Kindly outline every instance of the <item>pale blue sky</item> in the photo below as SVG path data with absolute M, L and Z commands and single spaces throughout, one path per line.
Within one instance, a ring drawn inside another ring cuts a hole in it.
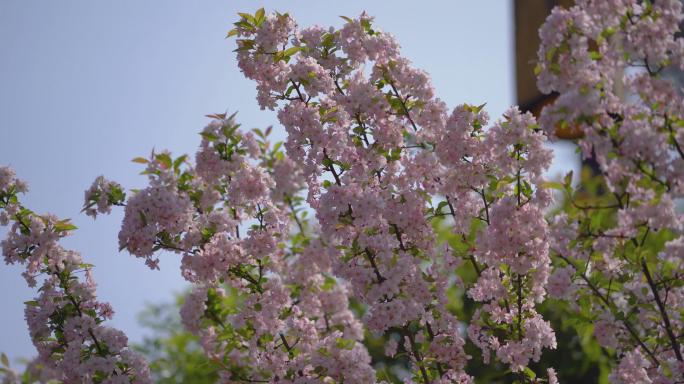
M 207 121 L 204 114 L 239 110 L 238 120 L 248 127 L 278 126 L 275 114 L 258 110 L 253 83 L 242 77 L 233 56 L 234 41 L 223 39 L 239 11 L 253 11 L 260 6 L 290 12 L 300 25 L 340 25 L 339 15 L 357 16 L 364 9 L 376 17 L 376 25 L 396 36 L 406 56 L 431 75 L 439 96 L 451 106 L 464 102 L 479 104 L 484 102 L 494 118 L 514 102 L 511 7 L 509 0 L 449 1 L 284 1 L 78 0 L 3 0 L 0 4 L 0 164 L 10 164 L 31 187 L 24 203 L 35 210 L 72 218 L 79 229 L 64 244 L 80 251 L 87 261 L 94 263 L 100 298 L 111 303 L 117 313 L 111 325 L 123 329 L 134 342 L 145 332 L 138 326 L 137 316 L 148 302 L 168 301 L 186 285 L 180 277 L 178 256 L 162 256 L 161 271 L 151 271 L 132 256 L 117 251 L 117 235 L 122 214 L 119 210 L 94 222 L 80 213 L 84 191 L 100 173 L 129 187 L 139 187 L 145 182 L 138 165 L 130 162 L 133 157 L 148 154 L 151 149 L 169 149 L 176 153 L 193 153 L 199 143 L 198 132 Z M 34 355 L 23 317 L 23 302 L 34 297 L 35 291 L 26 287 L 19 267 L 0 265 L 0 349 L 14 358 Z

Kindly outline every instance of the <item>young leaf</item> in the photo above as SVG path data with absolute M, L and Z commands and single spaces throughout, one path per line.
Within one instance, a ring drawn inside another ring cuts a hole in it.
M 536 378 L 536 374 L 535 373 L 531 368 L 527 367 L 525 367 L 524 370 L 525 374 L 531 379 L 533 380 Z
M 436 214 L 441 214 L 442 209 L 448 205 L 448 202 L 446 201 L 441 201 L 438 205 L 436 209 L 435 210 Z
M 238 12 L 238 15 L 249 22 L 249 23 L 253 25 L 256 24 L 255 21 L 255 17 L 250 14 L 246 13 Z
M 179 170 L 181 164 L 185 162 L 187 158 L 187 155 L 182 155 L 175 160 L 173 164 L 174 170 Z
M 218 138 L 218 136 L 210 132 L 201 132 L 200 134 L 205 140 L 210 141 L 216 141 Z
M 265 11 L 263 7 L 257 10 L 254 16 L 256 26 L 260 26 L 263 22 L 265 19 Z
M 223 114 L 212 114 L 204 115 L 209 118 L 222 120 L 226 118 L 226 113 L 221 113 Z
M 284 51 L 283 52 L 283 56 L 289 57 L 291 56 L 302 49 L 301 47 L 295 46 L 296 47 L 291 47 Z
M 61 232 L 73 230 L 77 229 L 77 227 L 71 223 L 70 224 L 69 219 L 64 219 L 66 220 L 57 221 L 54 226 L 55 230 L 59 232 Z
M 570 187 L 572 183 L 573 175 L 573 171 L 571 170 L 565 175 L 563 183 L 566 187 Z
M 167 153 L 160 153 L 162 154 L 158 154 L 155 156 L 155 160 L 159 162 L 161 164 L 167 169 L 171 168 L 172 164 L 171 156 Z
M 565 187 L 562 183 L 558 182 L 548 181 L 543 183 L 540 185 L 544 188 L 558 190 L 562 191 L 565 190 Z

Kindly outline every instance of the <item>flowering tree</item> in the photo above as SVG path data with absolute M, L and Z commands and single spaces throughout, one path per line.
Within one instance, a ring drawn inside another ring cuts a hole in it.
M 682 220 L 675 207 L 684 190 L 684 100 L 681 92 L 660 75 L 666 66 L 684 66 L 684 39 L 675 37 L 682 14 L 680 1 L 580 1 L 572 9 L 556 9 L 542 28 L 538 70 L 540 89 L 560 94 L 537 123 L 532 115 L 512 108 L 491 125 L 483 106 L 463 104 L 450 111 L 435 95 L 428 76 L 403 57 L 393 37 L 373 26 L 371 17 L 346 18 L 342 28 L 298 28 L 289 14 L 244 13 L 227 36 L 236 36 L 240 70 L 255 82 L 260 108 L 275 110 L 288 135 L 284 144 L 270 142 L 268 130 L 242 131 L 233 114 L 211 114 L 194 160 L 164 152 L 133 160 L 144 165 L 150 185 L 129 194 L 118 184 L 100 176 L 86 192 L 84 212 L 94 217 L 120 205 L 126 211 L 119 237 L 119 246 L 157 270 L 160 250 L 182 256 L 182 276 L 194 285 L 180 312 L 184 327 L 199 338 L 204 354 L 214 363 L 222 383 L 341 383 L 472 383 L 469 363 L 474 357 L 502 372 L 505 381 L 558 383 L 556 371 L 537 367 L 543 353 L 558 346 L 554 329 L 538 308 L 547 303 L 571 319 L 578 330 L 589 328 L 615 364 L 609 379 L 614 383 L 672 383 L 684 381 L 682 305 Z M 62 249 L 58 240 L 75 229 L 67 220 L 37 214 L 22 206 L 17 196 L 27 188 L 8 168 L 0 168 L 0 220 L 11 227 L 2 249 L 7 263 L 25 263 L 28 285 L 34 286 L 41 275 L 40 297 L 27 303 L 26 316 L 39 356 L 34 365 L 41 380 L 108 383 L 151 382 L 147 364 L 128 348 L 124 334 L 103 325 L 113 311 L 96 300 L 88 265 L 74 252 Z M 542 178 L 553 157 L 543 143 L 560 125 L 583 131 L 582 156 L 597 160 L 605 185 L 599 195 L 573 189 L 570 176 L 560 183 Z M 383 341 L 383 363 L 372 360 L 367 348 L 373 336 Z M 551 209 L 555 189 L 561 191 L 565 208 L 559 214 Z M 475 308 L 465 319 L 454 307 L 466 300 Z M 382 369 L 388 361 L 405 370 Z M 477 347 L 477 356 L 466 352 L 468 346 Z
M 586 1 L 568 10 L 555 9 L 539 33 L 542 39 L 537 70 L 541 91 L 559 93 L 559 99 L 542 113 L 541 124 L 549 134 L 558 125 L 574 126 L 585 134 L 579 143 L 584 158 L 595 158 L 606 186 L 601 197 L 587 201 L 578 201 L 568 185 L 562 187 L 567 193 L 570 206 L 566 213 L 556 216 L 551 227 L 551 245 L 559 265 L 549 281 L 549 294 L 571 301 L 576 315 L 594 323 L 594 336 L 603 347 L 615 351 L 620 360 L 610 377 L 614 383 L 682 382 L 684 363 L 682 355 L 682 263 L 684 255 L 681 214 L 674 207 L 684 191 L 684 101 L 681 91 L 660 74 L 671 64 L 684 70 L 684 39 L 675 37 L 682 15 L 680 1 L 610 2 Z

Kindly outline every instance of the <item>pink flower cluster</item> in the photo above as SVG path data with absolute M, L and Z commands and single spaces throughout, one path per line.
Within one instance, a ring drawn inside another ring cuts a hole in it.
M 29 190 L 27 184 L 21 180 L 17 179 L 13 170 L 5 165 L 0 168 L 0 200 L 2 203 L 2 209 L 0 212 L 0 225 L 4 226 L 8 225 L 12 217 L 18 213 L 20 208 L 17 197 L 16 197 L 18 193 L 25 193 Z
M 178 244 L 177 237 L 188 230 L 192 217 L 193 206 L 187 196 L 180 196 L 167 188 L 161 186 L 157 187 L 152 186 L 138 192 L 128 199 L 126 204 L 124 221 L 119 236 L 119 247 L 127 249 L 131 253 L 137 256 L 146 258 L 146 264 L 152 268 L 157 268 L 158 259 L 152 257 L 155 246 L 169 246 Z
M 333 380 L 354 383 L 374 382 L 375 376 L 367 351 L 360 342 L 364 336 L 362 326 L 348 307 L 348 293 L 345 284 L 332 276 L 330 254 L 309 226 L 301 207 L 302 199 L 297 195 L 303 186 L 303 175 L 297 164 L 278 150 L 279 144 L 272 146 L 265 133 L 259 130 L 243 133 L 232 116 L 212 115 L 213 119 L 201 133 L 202 141 L 193 166 L 184 155 L 174 160 L 168 153 L 154 154 L 146 162 L 150 185 L 128 199 L 120 236 L 123 247 L 136 256 L 143 257 L 153 267 L 157 267 L 156 250 L 168 250 L 182 255 L 181 275 L 195 285 L 181 309 L 181 318 L 187 330 L 199 337 L 207 356 L 219 366 L 222 379 L 227 382 L 260 382 L 270 381 L 304 383 Z M 289 232 L 296 222 L 298 235 L 294 236 Z
M 568 180 L 563 187 L 570 208 L 556 220 L 550 232 L 554 234 L 551 246 L 559 261 L 548 285 L 551 296 L 569 300 L 574 311 L 593 320 L 594 335 L 602 346 L 616 351 L 621 358 L 610 377 L 612 383 L 674 383 L 684 381 L 684 362 L 681 336 L 684 331 L 681 309 L 684 302 L 684 289 L 679 282 L 683 272 L 681 243 L 684 226 L 676 201 L 684 197 L 684 93 L 664 75 L 670 66 L 682 68 L 684 39 L 677 32 L 684 17 L 681 2 L 676 0 L 650 1 L 623 0 L 617 1 L 581 0 L 574 7 L 554 10 L 540 31 L 542 45 L 539 51 L 538 83 L 541 90 L 560 94 L 554 104 L 544 109 L 541 120 L 542 128 L 551 135 L 559 128 L 572 128 L 583 133 L 579 143 L 583 157 L 596 162 L 598 178 L 587 183 L 600 183 L 592 199 L 580 192 L 575 194 Z
M 96 218 L 97 214 L 107 214 L 111 212 L 111 205 L 121 205 L 125 199 L 125 194 L 121 187 L 118 183 L 107 180 L 102 176 L 98 176 L 89 189 L 85 193 L 85 203 L 83 210 L 87 215 Z
M 552 159 L 549 151 L 543 148 L 544 137 L 531 116 L 511 108 L 500 122 L 486 129 L 487 117 L 480 107 L 461 105 L 450 116 L 444 103 L 435 97 L 428 75 L 402 57 L 392 36 L 373 27 L 371 18 L 364 13 L 357 19 L 349 19 L 341 29 L 313 27 L 297 31 L 294 22 L 281 22 L 291 28 L 268 39 L 281 51 L 274 53 L 258 42 L 263 33 L 275 33 L 244 17 L 232 33 L 238 35 L 238 60 L 245 76 L 257 82 L 257 99 L 263 108 L 278 108 L 278 118 L 289 134 L 285 145 L 288 155 L 301 165 L 308 189 L 307 203 L 314 209 L 320 229 L 322 245 L 330 256 L 334 275 L 349 282 L 352 296 L 368 307 L 362 322 L 373 332 L 397 335 L 411 359 L 415 376 L 419 382 L 471 380 L 463 371 L 467 360 L 461 323 L 447 309 L 446 292 L 454 283 L 455 270 L 463 258 L 472 263 L 480 276 L 472 295 L 485 302 L 483 309 L 501 313 L 498 320 L 478 316 L 471 324 L 471 337 L 487 354 L 492 345 L 480 342 L 493 328 L 503 332 L 501 360 L 520 372 L 531 360 L 538 361 L 542 348 L 556 348 L 552 329 L 534 310 L 535 303 L 543 301 L 550 263 L 547 241 L 548 232 L 542 209 L 550 203 L 550 195 L 542 187 L 542 174 Z M 447 217 L 454 222 L 453 233 L 478 240 L 466 245 L 468 250 L 462 253 L 438 246 L 433 221 L 444 222 Z M 518 307 L 503 308 L 504 301 L 519 302 Z M 253 70 L 268 63 L 269 71 Z M 397 347 L 388 348 L 388 356 L 394 355 Z M 493 293 L 487 290 L 490 285 L 498 287 Z M 484 223 L 473 228 L 472 221 Z
M 289 14 L 244 13 L 228 36 L 237 36 L 237 59 L 244 75 L 255 82 L 259 107 L 274 110 L 288 135 L 285 144 L 269 142 L 270 129 L 244 132 L 233 116 L 211 115 L 194 158 L 161 152 L 134 161 L 145 164 L 149 185 L 127 197 L 120 185 L 99 177 L 85 194 L 84 212 L 92 216 L 110 211 L 112 205 L 126 206 L 119 238 L 120 247 L 157 269 L 161 250 L 182 256 L 181 275 L 193 285 L 180 312 L 185 329 L 197 336 L 206 355 L 219 369 L 222 382 L 335 383 L 383 383 L 363 340 L 382 336 L 386 361 L 400 361 L 408 367 L 399 377 L 406 383 L 469 383 L 467 342 L 479 348 L 486 364 L 502 366 L 522 381 L 559 383 L 554 368 L 533 372 L 545 350 L 558 347 L 554 330 L 537 308 L 549 298 L 567 315 L 577 317 L 576 328 L 619 357 L 609 378 L 612 383 L 675 383 L 684 380 L 682 337 L 684 221 L 676 205 L 684 195 L 684 94 L 662 75 L 668 67 L 684 65 L 684 39 L 675 35 L 683 16 L 680 1 L 580 0 L 574 8 L 554 10 L 540 31 L 538 78 L 541 91 L 559 93 L 555 102 L 545 109 L 540 120 L 513 107 L 491 125 L 483 106 L 463 104 L 451 110 L 436 96 L 428 75 L 402 56 L 393 36 L 376 28 L 367 13 L 346 21 L 341 28 L 299 28 Z M 128 349 L 125 335 L 101 324 L 113 314 L 109 306 L 96 300 L 88 265 L 74 252 L 61 248 L 58 241 L 76 227 L 52 216 L 38 216 L 20 205 L 16 195 L 27 190 L 8 168 L 0 168 L 0 224 L 12 226 L 2 245 L 5 262 L 26 264 L 25 278 L 33 287 L 44 274 L 40 296 L 27 304 L 26 317 L 46 373 L 66 382 L 150 382 L 146 364 Z M 581 130 L 581 153 L 596 162 L 599 175 L 576 191 L 569 176 L 562 183 L 543 180 L 553 157 L 543 142 L 560 127 Z M 459 319 L 453 307 L 454 292 L 473 305 L 473 317 Z M 564 193 L 563 212 L 548 220 L 553 188 Z
M 4 216 L 3 225 L 11 224 L 6 238 L 2 242 L 2 250 L 6 264 L 26 264 L 25 277 L 30 286 L 36 286 L 38 277 L 42 279 L 39 296 L 26 303 L 25 316 L 31 337 L 39 355 L 34 363 L 42 365 L 41 380 L 57 380 L 70 383 L 151 383 L 150 372 L 143 358 L 128 348 L 128 339 L 121 331 L 104 326 L 103 322 L 112 317 L 113 311 L 109 304 L 98 301 L 89 265 L 85 264 L 78 253 L 62 248 L 58 241 L 75 228 L 68 220 L 61 220 L 51 215 L 40 216 L 22 206 L 17 194 L 26 191 L 26 185 L 15 178 L 12 170 L 7 167 L 0 167 L 0 211 Z M 84 279 L 78 277 L 84 273 Z

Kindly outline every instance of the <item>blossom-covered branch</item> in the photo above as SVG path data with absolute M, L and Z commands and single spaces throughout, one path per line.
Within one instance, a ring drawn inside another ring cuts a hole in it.
M 230 35 L 237 35 L 239 65 L 245 75 L 257 82 L 258 100 L 262 108 L 279 109 L 278 118 L 289 133 L 285 146 L 289 156 L 302 164 L 308 187 L 308 202 L 316 212 L 323 239 L 334 259 L 334 272 L 352 284 L 354 297 L 369 306 L 363 321 L 371 331 L 398 334 L 413 363 L 416 382 L 470 382 L 464 368 L 467 361 L 459 321 L 447 308 L 446 291 L 454 284 L 460 256 L 473 262 L 479 272 L 489 266 L 472 292 L 477 301 L 486 301 L 483 314 L 506 302 L 505 314 L 491 321 L 478 315 L 471 327 L 471 339 L 485 351 L 498 350 L 497 357 L 519 372 L 532 360 L 538 361 L 543 347 L 556 347 L 552 329 L 534 310 L 534 303 L 543 300 L 549 260 L 545 243 L 546 226 L 541 209 L 549 204 L 549 196 L 541 187 L 541 174 L 550 162 L 550 153 L 541 146 L 543 139 L 532 117 L 513 109 L 491 129 L 484 129 L 488 119 L 478 106 L 461 105 L 449 116 L 445 104 L 435 97 L 427 73 L 413 68 L 408 60 L 400 56 L 398 45 L 390 35 L 372 27 L 372 18 L 364 14 L 357 19 L 348 19 L 340 30 L 312 27 L 298 30 L 289 15 L 274 14 L 263 18 L 245 15 Z M 432 219 L 443 216 L 447 205 L 452 213 L 456 234 L 478 238 L 464 254 L 437 245 Z M 486 297 L 475 293 L 493 277 L 500 281 L 499 273 L 510 277 L 494 296 Z M 495 328 L 506 329 L 502 341 L 493 336 Z M 434 207 L 431 202 L 441 195 L 447 200 Z M 481 218 L 491 226 L 470 226 Z M 388 355 L 393 356 L 395 348 L 388 348 Z
M 94 282 L 91 275 L 91 265 L 85 263 L 77 252 L 64 249 L 58 242 L 76 228 L 67 220 L 61 220 L 52 215 L 38 215 L 21 204 L 18 195 L 27 191 L 26 184 L 17 178 L 9 167 L 0 167 L 0 225 L 9 225 L 8 237 L 2 241 L 2 251 L 6 263 L 27 265 L 23 274 L 29 285 L 34 288 L 41 278 L 40 296 L 26 303 L 25 315 L 33 342 L 39 354 L 33 365 L 43 367 L 37 371 L 41 376 L 33 378 L 42 382 L 53 379 L 69 383 L 151 383 L 149 368 L 141 356 L 129 349 L 127 338 L 121 331 L 105 326 L 104 322 L 113 316 L 111 305 L 97 301 Z
M 584 133 L 579 143 L 584 158 L 592 158 L 598 165 L 599 178 L 585 183 L 584 191 L 574 191 L 568 180 L 557 188 L 563 190 L 570 204 L 566 212 L 554 219 L 552 247 L 560 262 L 551 278 L 552 295 L 572 302 L 578 315 L 594 323 L 594 334 L 602 346 L 617 353 L 622 358 L 610 377 L 613 383 L 671 383 L 684 381 L 684 365 L 681 342 L 684 325 L 681 320 L 684 295 L 681 284 L 683 245 L 681 213 L 677 211 L 676 202 L 684 193 L 684 158 L 680 149 L 684 133 L 684 101 L 682 90 L 664 75 L 664 69 L 673 65 L 684 71 L 684 39 L 675 35 L 683 18 L 681 1 L 584 1 L 571 8 L 554 10 L 540 31 L 542 45 L 539 51 L 538 84 L 543 91 L 560 93 L 557 101 L 545 109 L 541 119 L 542 127 L 551 135 L 558 126 L 572 127 Z

